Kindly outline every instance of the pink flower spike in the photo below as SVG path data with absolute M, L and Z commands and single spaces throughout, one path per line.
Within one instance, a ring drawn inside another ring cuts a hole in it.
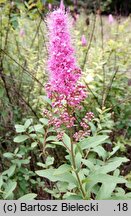
M 72 40 L 70 31 L 71 25 L 68 12 L 64 10 L 65 8 L 62 0 L 61 2 L 61 7 L 56 10 L 50 13 L 47 18 L 48 36 L 49 40 L 48 45 L 48 50 L 49 56 L 47 64 L 49 73 L 49 80 L 46 86 L 46 91 L 48 95 L 52 102 L 53 113 L 56 115 L 54 119 L 51 119 L 50 124 L 54 125 L 55 128 L 58 129 L 62 126 L 69 128 L 73 127 L 75 125 L 76 119 L 74 116 L 75 110 L 81 110 L 81 103 L 87 96 L 86 87 L 80 83 L 79 78 L 80 80 L 82 72 L 77 64 L 75 56 L 75 52 L 72 44 Z M 86 123 L 82 127 L 87 128 Z
M 60 5 L 60 9 L 64 11 L 65 9 L 65 8 L 63 0 L 61 0 Z
M 82 46 L 86 46 L 87 45 L 87 41 L 85 35 L 82 35 L 81 40 Z
M 113 14 L 109 14 L 108 18 L 108 22 L 111 24 L 114 23 L 114 19 L 112 15 Z

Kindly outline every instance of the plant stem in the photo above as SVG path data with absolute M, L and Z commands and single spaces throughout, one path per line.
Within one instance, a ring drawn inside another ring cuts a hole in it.
M 71 142 L 71 151 L 72 163 L 75 174 L 77 178 L 81 193 L 82 193 L 83 199 L 85 199 L 86 195 L 84 190 L 82 186 L 82 184 L 78 173 L 75 161 L 74 150 L 73 145 L 74 145 L 72 141 Z
M 96 20 L 96 16 L 95 14 L 94 19 L 91 35 L 89 41 L 89 42 L 85 55 L 82 67 L 83 72 L 86 64 L 88 53 L 90 49 L 93 38 L 95 29 Z

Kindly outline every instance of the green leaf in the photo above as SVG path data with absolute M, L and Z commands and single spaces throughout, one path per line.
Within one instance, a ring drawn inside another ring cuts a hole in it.
M 46 163 L 45 161 L 46 166 L 49 166 L 53 164 L 54 162 L 54 157 L 48 156 L 46 159 Z
M 87 166 L 90 170 L 94 170 L 94 166 L 95 168 L 94 164 L 89 160 L 87 159 L 83 159 L 81 160 L 83 164 Z
M 33 199 L 37 197 L 37 194 L 33 193 L 28 193 L 30 194 L 27 194 L 19 198 L 18 200 L 28 200 L 26 201 L 31 200 L 35 200 Z
M 110 182 L 107 186 L 107 183 L 103 183 L 102 186 L 101 186 L 99 191 L 95 199 L 97 200 L 110 199 L 113 192 L 114 191 L 117 184 L 113 182 Z
M 41 124 L 36 124 L 38 125 L 34 125 L 34 130 L 38 132 L 43 132 L 44 130 L 43 129 L 43 125 Z
M 51 105 L 52 103 L 50 99 L 46 96 L 43 97 L 44 101 L 45 101 L 49 104 Z M 46 1 L 45 0 L 45 2 L 46 2 Z
M 31 148 L 35 148 L 38 144 L 37 142 L 33 142 L 31 145 Z
M 60 198 L 60 194 L 58 190 L 56 189 L 52 189 L 44 188 L 44 192 L 45 191 L 50 194 L 54 196 L 52 197 L 56 197 L 54 198 L 58 199 Z
M 48 119 L 44 118 L 40 118 L 39 121 L 45 125 L 48 125 Z
M 76 168 L 79 170 L 81 168 L 81 164 L 82 156 L 80 152 L 78 152 L 75 157 Z
M 51 126 L 48 130 L 48 132 L 55 132 L 54 128 L 52 127 Z
M 68 172 L 72 169 L 70 165 L 66 164 L 64 164 L 62 165 L 56 169 L 54 173 L 52 174 L 56 176 L 61 175 Z
M 131 189 L 131 182 L 127 182 L 126 185 L 127 188 Z
M 11 159 L 14 157 L 14 154 L 9 152 L 5 153 L 2 155 L 6 158 Z
M 99 145 L 102 144 L 107 140 L 108 136 L 106 135 L 97 135 L 97 136 L 86 138 L 80 142 L 81 147 L 83 150 L 86 149 L 94 148 Z
M 4 88 L 1 88 L 0 86 L 0 98 L 2 98 L 4 94 Z
M 48 179 L 53 182 L 55 182 L 59 179 L 57 177 L 53 175 L 53 174 L 55 170 L 56 169 L 50 168 L 48 169 L 40 170 L 36 171 L 36 174 L 41 177 L 44 177 Z
M 70 183 L 74 185 L 77 185 L 77 181 L 76 180 L 72 175 L 71 173 L 67 173 L 60 175 L 54 175 L 54 173 L 56 170 L 57 169 L 50 168 L 48 169 L 36 171 L 36 174 L 40 176 L 48 179 L 53 182 L 61 181 L 64 182 Z
M 38 162 L 37 165 L 43 168 L 46 168 L 46 165 L 40 162 Z
M 27 119 L 24 125 L 24 126 L 26 129 L 33 123 L 33 119 Z
M 46 141 L 56 141 L 57 140 L 56 136 L 51 136 L 47 137 Z
M 68 192 L 65 194 L 64 193 L 63 199 L 70 200 L 82 200 L 83 199 L 81 195 L 78 195 L 74 193 Z
M 107 158 L 108 154 L 102 146 L 97 146 L 90 151 L 95 152 L 100 156 L 98 157 L 102 157 L 103 161 L 104 160 Z
M 90 122 L 88 123 L 91 129 L 92 134 L 95 135 L 97 129 L 95 125 L 94 126 L 93 122 Z
M 4 199 L 7 199 L 12 193 L 15 189 L 17 185 L 17 183 L 12 181 L 9 181 L 7 185 L 6 186 L 4 193 Z
M 19 143 L 23 142 L 29 138 L 29 136 L 25 135 L 18 135 L 20 136 L 16 136 L 14 139 L 14 142 Z
M 124 195 L 125 196 L 113 196 L 109 199 L 112 200 L 131 200 L 131 197 L 128 197 Z
M 17 147 L 14 152 L 15 156 L 18 152 L 19 150 L 19 148 Z
M 3 179 L 1 174 L 0 177 L 0 190 L 3 184 Z
M 15 128 L 17 133 L 21 133 L 26 131 L 26 128 L 22 125 L 17 124 L 16 126 L 15 124 Z
M 60 146 L 64 146 L 65 147 L 61 141 L 53 142 L 55 141 L 51 142 L 52 144 Z
M 8 170 L 7 173 L 8 177 L 10 177 L 15 173 L 16 165 L 12 165 Z
M 33 132 L 35 132 L 33 131 L 38 132 L 43 134 L 44 132 L 43 125 L 42 124 L 36 124 L 38 125 L 31 126 L 29 129 L 29 133 Z
M 63 138 L 64 146 L 67 146 L 68 149 L 71 149 L 71 142 L 70 137 L 66 134 L 64 132 Z
M 30 136 L 31 138 L 35 139 L 37 136 L 37 134 L 35 133 L 31 133 Z
M 115 157 L 117 158 L 113 158 L 113 159 L 108 161 L 107 164 L 106 164 L 103 166 L 99 168 L 98 169 L 96 172 L 105 174 L 113 171 L 117 169 L 122 163 L 130 161 L 126 158 L 122 157 Z
M 108 158 L 112 157 L 115 153 L 119 150 L 120 146 L 115 146 L 113 149 L 113 151 L 109 153 L 109 157 Z
M 119 187 L 118 186 L 115 190 L 116 193 L 115 193 L 117 196 L 121 196 L 125 195 L 125 190 L 123 188 Z
M 97 107 L 96 106 L 96 110 L 101 114 L 103 113 L 103 111 Z
M 103 183 L 108 185 L 106 186 L 110 185 L 110 183 L 118 184 L 119 183 L 125 183 L 127 182 L 124 178 L 120 177 L 112 176 L 107 174 L 103 174 L 99 173 L 100 174 L 93 174 L 88 177 L 84 182 L 88 181 L 87 182 L 87 185 L 86 186 L 88 191 L 95 185 L 98 183 Z

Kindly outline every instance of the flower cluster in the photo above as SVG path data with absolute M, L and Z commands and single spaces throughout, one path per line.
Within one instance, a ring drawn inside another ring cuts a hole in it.
M 68 14 L 69 13 L 65 12 L 63 5 L 62 7 L 58 9 L 49 14 L 48 19 L 47 17 L 47 22 L 49 33 L 49 42 L 48 46 L 49 58 L 48 62 L 49 78 L 49 82 L 46 87 L 47 93 L 49 97 L 53 100 L 53 107 L 58 106 L 62 107 L 64 102 L 66 106 L 67 105 L 70 106 L 79 107 L 80 102 L 86 97 L 86 93 L 84 85 L 78 82 L 80 77 L 81 77 L 81 69 L 77 66 L 75 57 L 74 56 L 74 50 L 72 46 L 70 32 L 70 27 Z
M 74 125 L 75 119 L 76 121 L 75 117 L 74 117 L 67 112 L 63 112 L 62 114 L 59 114 L 59 119 L 57 115 L 55 116 L 56 115 L 52 115 L 56 113 L 54 113 L 52 114 L 50 111 L 45 110 L 43 113 L 49 120 L 48 124 L 51 125 L 53 125 L 55 129 L 56 130 L 62 126 L 63 125 L 67 128 L 73 127 Z
M 65 129 L 66 128 L 70 128 L 75 126 L 76 117 L 75 116 L 75 111 L 82 109 L 81 103 L 87 96 L 86 87 L 80 82 L 81 74 L 82 74 L 81 69 L 77 66 L 74 49 L 72 45 L 70 30 L 71 23 L 69 20 L 69 16 L 68 12 L 65 12 L 65 8 L 62 0 L 59 10 L 58 9 L 50 13 L 47 18 L 48 34 L 49 38 L 48 49 L 49 57 L 48 61 L 49 81 L 46 86 L 47 95 L 52 100 L 52 106 L 54 113 L 52 114 L 45 110 L 45 114 L 49 119 L 49 124 L 54 126 L 56 130 L 61 131 L 59 130 L 63 125 Z M 85 128 L 87 128 L 85 120 L 81 125 L 84 129 L 85 134 Z M 58 134 L 59 140 L 62 134 Z M 87 116 L 84 117 L 87 118 Z
M 91 131 L 90 130 L 88 123 L 94 118 L 94 114 L 91 112 L 87 112 L 86 114 L 80 123 L 80 125 L 82 128 L 82 129 L 75 133 L 73 137 L 76 141 L 80 140 L 87 136 L 89 136 Z
M 110 15 L 109 13 L 108 20 L 109 24 L 110 24 L 114 23 L 114 18 L 111 13 Z
M 74 134 L 73 137 L 75 140 L 76 141 L 82 140 L 83 138 L 90 135 L 90 130 L 86 131 L 80 130 Z

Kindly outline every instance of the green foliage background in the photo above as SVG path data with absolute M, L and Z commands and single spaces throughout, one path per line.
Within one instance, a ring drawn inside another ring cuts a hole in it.
M 0 69 L 0 174 L 0 198 L 3 199 L 33 199 L 37 197 L 37 199 L 83 199 L 82 195 L 76 182 L 75 173 L 72 167 L 72 162 L 68 150 L 62 143 L 57 141 L 55 131 L 48 127 L 48 120 L 43 115 L 43 109 L 46 108 L 50 110 L 50 101 L 46 98 L 45 87 L 48 77 L 48 73 L 46 65 L 48 56 L 47 49 L 47 43 L 48 41 L 45 16 L 48 11 L 48 2 L 58 5 L 58 1 L 15 1 L 1 0 L 0 3 Z M 130 110 L 131 104 L 131 48 L 129 45 L 131 41 L 131 36 L 130 32 L 131 26 L 130 17 L 125 18 L 118 16 L 114 16 L 115 22 L 109 25 L 108 18 L 97 11 L 101 5 L 101 10 L 107 13 L 112 12 L 116 15 L 112 5 L 115 1 L 102 1 L 100 6 L 95 0 L 92 7 L 91 1 L 78 1 L 78 8 L 80 13 L 79 18 L 73 27 L 73 42 L 76 49 L 76 56 L 83 72 L 82 82 L 86 84 L 88 93 L 88 98 L 83 104 L 83 108 L 82 112 L 78 114 L 80 122 L 86 111 L 92 111 L 95 116 L 94 120 L 90 123 L 91 133 L 91 137 L 81 141 L 75 150 L 76 163 L 82 184 L 87 193 L 85 199 L 130 199 L 131 183 L 131 170 L 130 166 L 131 154 L 131 114 Z M 84 33 L 87 39 L 87 46 L 83 47 L 81 43 L 81 37 Z M 65 143 L 70 148 L 70 139 L 69 134 L 65 134 Z M 85 11 L 82 7 L 89 2 L 89 4 Z M 66 182 L 60 175 L 67 176 Z M 97 13 L 91 13 L 93 7 Z M 71 11 L 75 8 L 71 5 Z M 68 0 L 67 4 L 71 4 Z

